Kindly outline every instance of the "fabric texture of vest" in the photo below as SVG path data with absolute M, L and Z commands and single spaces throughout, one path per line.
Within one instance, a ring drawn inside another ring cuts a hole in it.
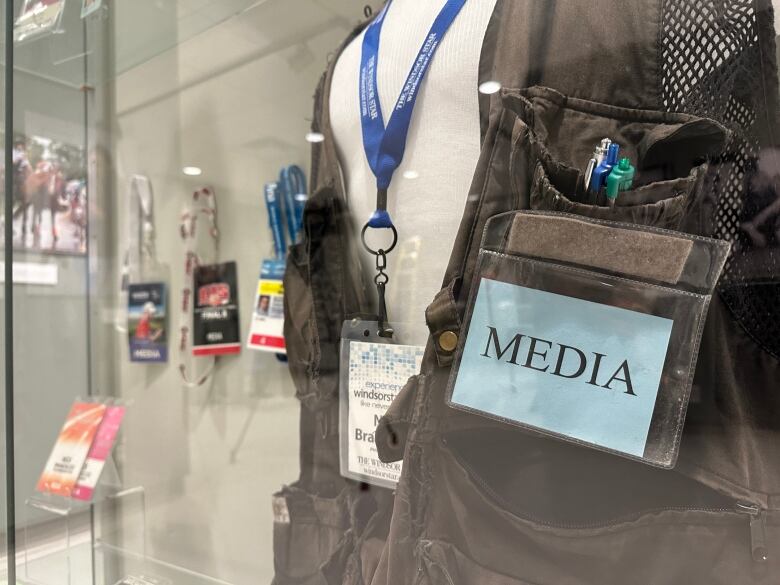
M 301 402 L 301 476 L 275 496 L 283 505 L 274 528 L 277 583 L 565 585 L 570 584 L 760 584 L 780 581 L 780 252 L 780 225 L 776 181 L 761 178 L 780 171 L 777 143 L 777 72 L 772 8 L 768 0 L 639 0 L 630 6 L 610 0 L 499 0 L 483 49 L 480 81 L 497 80 L 504 87 L 498 95 L 482 98 L 483 149 L 441 291 L 425 313 L 431 334 L 420 374 L 409 381 L 377 429 L 376 444 L 384 461 L 404 460 L 403 476 L 395 492 L 362 485 L 339 477 L 338 396 L 339 334 L 345 318 L 374 313 L 373 297 L 357 255 L 361 253 L 350 221 L 327 109 L 332 63 L 316 92 L 313 131 L 324 133 L 325 141 L 313 147 L 311 196 L 305 212 L 303 242 L 291 248 L 285 280 L 285 329 L 291 370 Z M 437 344 L 442 332 L 460 333 L 466 302 L 475 282 L 475 263 L 485 222 L 495 215 L 524 209 L 571 213 L 661 227 L 729 240 L 734 249 L 709 311 L 677 466 L 671 472 L 533 434 L 446 406 L 445 389 L 454 355 Z M 572 152 L 590 152 L 601 136 L 664 123 L 683 123 L 687 131 L 660 138 L 672 174 L 690 180 L 657 182 L 645 200 L 613 210 L 574 202 L 565 197 Z

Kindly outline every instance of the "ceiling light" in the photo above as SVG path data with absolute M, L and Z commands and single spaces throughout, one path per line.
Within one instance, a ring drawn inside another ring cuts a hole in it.
M 497 81 L 492 80 L 490 81 L 486 81 L 479 85 L 479 92 L 488 95 L 497 93 L 501 88 L 501 83 Z
M 183 174 L 187 175 L 188 176 L 200 176 L 202 173 L 202 169 L 198 167 L 192 166 L 185 166 L 182 170 Z
M 413 180 L 419 178 L 419 175 L 420 176 L 418 172 L 414 170 L 408 170 L 403 173 L 403 178 Z
M 325 138 L 323 134 L 318 132 L 310 132 L 306 134 L 306 141 L 312 143 L 319 143 L 323 142 Z

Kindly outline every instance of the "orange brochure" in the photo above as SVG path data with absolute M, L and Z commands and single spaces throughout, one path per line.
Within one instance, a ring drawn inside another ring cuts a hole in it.
M 70 497 L 86 460 L 97 431 L 106 411 L 105 404 L 81 402 L 75 402 L 71 408 L 37 485 L 37 491 L 66 497 Z

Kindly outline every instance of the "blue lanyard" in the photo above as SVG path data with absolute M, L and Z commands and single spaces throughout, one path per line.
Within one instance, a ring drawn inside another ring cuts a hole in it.
M 387 256 L 395 247 L 398 241 L 398 233 L 387 210 L 387 192 L 395 172 L 402 162 L 413 112 L 422 82 L 441 42 L 467 0 L 448 0 L 435 20 L 411 68 L 386 127 L 379 99 L 377 76 L 379 45 L 382 27 L 392 0 L 388 0 L 384 8 L 373 23 L 368 27 L 363 39 L 359 88 L 363 140 L 366 157 L 377 180 L 377 200 L 376 209 L 363 228 L 361 235 L 363 245 L 369 253 L 375 256 L 377 273 L 374 279 L 378 294 L 378 336 L 392 338 L 394 333 L 387 323 L 387 311 L 385 301 L 385 290 L 390 278 L 385 271 L 387 265 Z M 387 249 L 374 250 L 367 244 L 366 233 L 369 228 L 376 229 L 390 229 L 394 238 Z
M 306 178 L 302 169 L 296 165 L 291 165 L 282 169 L 280 173 L 279 185 L 284 206 L 284 211 L 291 244 L 296 244 L 303 222 L 303 211 L 307 198 Z
M 264 189 L 264 198 L 266 203 L 269 221 L 274 243 L 275 256 L 277 260 L 282 260 L 286 257 L 287 249 L 286 240 L 282 222 L 282 205 L 280 201 L 280 187 L 278 183 L 267 183 Z
M 443 38 L 465 4 L 466 0 L 448 0 L 434 22 L 414 62 L 386 127 L 379 99 L 377 77 L 379 43 L 382 28 L 391 0 L 367 29 L 363 39 L 359 90 L 360 94 L 361 120 L 364 148 L 370 167 L 377 179 L 377 209 L 368 221 L 368 228 L 392 228 L 392 221 L 387 211 L 387 192 L 394 173 L 403 160 L 410 125 L 420 86 L 429 68 L 431 62 Z

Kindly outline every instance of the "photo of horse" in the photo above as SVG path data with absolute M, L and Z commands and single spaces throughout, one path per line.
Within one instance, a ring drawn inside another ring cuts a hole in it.
M 82 148 L 36 136 L 31 137 L 17 136 L 14 141 L 12 174 L 13 172 L 13 239 L 15 248 L 57 253 L 85 254 L 88 217 L 85 154 Z

